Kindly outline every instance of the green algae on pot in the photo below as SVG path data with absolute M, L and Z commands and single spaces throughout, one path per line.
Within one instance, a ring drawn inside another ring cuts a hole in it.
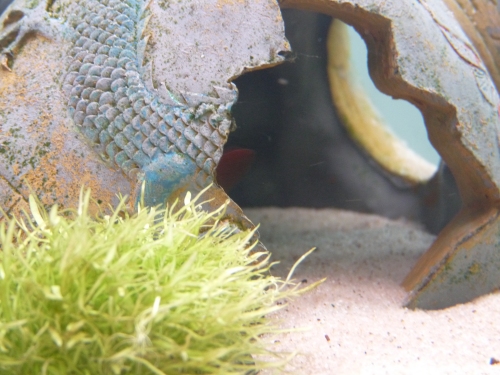
M 279 299 L 295 296 L 306 289 L 297 290 L 297 285 L 272 276 L 268 272 L 271 265 L 268 252 L 254 252 L 248 242 L 253 232 L 234 233 L 220 220 L 224 207 L 213 213 L 203 212 L 195 200 L 186 199 L 184 206 L 177 210 L 140 209 L 137 214 L 129 215 L 123 210 L 125 203 L 123 199 L 111 215 L 91 216 L 88 211 L 90 197 L 89 193 L 81 197 L 77 210 L 58 211 L 57 205 L 47 211 L 31 196 L 30 201 L 31 214 L 0 223 L 0 370 L 1 374 L 195 374 L 241 374 L 265 368 L 280 368 L 287 361 L 283 356 L 265 349 L 266 335 L 278 332 L 278 327 L 268 324 L 265 315 L 283 307 L 275 302 Z M 261 355 L 275 359 L 267 362 L 249 358 Z

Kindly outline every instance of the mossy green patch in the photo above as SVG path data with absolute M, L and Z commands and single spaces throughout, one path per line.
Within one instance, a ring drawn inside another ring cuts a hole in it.
M 30 199 L 31 213 L 22 218 L 11 219 L 0 225 L 0 374 L 242 374 L 268 367 L 280 368 L 284 361 L 282 357 L 265 349 L 265 337 L 279 330 L 265 319 L 265 315 L 282 307 L 276 300 L 299 294 L 294 285 L 269 275 L 269 253 L 253 252 L 249 242 L 252 232 L 236 232 L 221 219 L 224 207 L 217 212 L 207 213 L 188 197 L 181 208 L 176 210 L 141 209 L 134 215 L 126 214 L 124 201 L 109 215 L 90 216 L 88 210 L 90 199 L 86 193 L 77 209 L 60 212 L 55 206 L 46 212 L 34 199 Z M 263 356 L 274 359 L 267 362 L 255 360 Z

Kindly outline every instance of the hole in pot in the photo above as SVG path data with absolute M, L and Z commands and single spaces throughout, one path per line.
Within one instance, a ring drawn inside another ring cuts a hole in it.
M 363 40 L 353 28 L 348 25 L 349 41 L 351 52 L 350 63 L 354 78 L 359 83 L 390 130 L 419 155 L 432 164 L 437 167 L 440 161 L 440 156 L 431 144 L 428 138 L 422 115 L 416 107 L 404 100 L 396 100 L 378 90 L 373 83 L 370 77 L 367 66 L 367 49 Z
M 327 69 L 331 96 L 338 115 L 350 136 L 361 149 L 397 183 L 414 185 L 427 182 L 436 172 L 436 165 L 431 164 L 409 148 L 405 141 L 395 135 L 381 115 L 360 83 L 361 81 L 353 67 L 348 26 L 336 19 L 330 26 L 327 39 Z M 421 121 L 422 131 L 425 140 L 425 128 Z M 391 109 L 395 106 L 388 97 L 389 102 Z M 360 56 L 362 61 L 368 61 L 364 56 Z M 403 116 L 402 123 L 398 127 L 407 122 Z M 411 108 L 414 112 L 418 113 L 415 108 Z
M 403 217 L 423 222 L 421 209 L 422 191 L 419 186 L 405 183 L 386 172 L 363 150 L 350 137 L 332 100 L 327 69 L 328 60 L 327 41 L 332 18 L 323 14 L 287 9 L 283 13 L 286 33 L 292 47 L 293 55 L 288 62 L 274 68 L 252 72 L 244 75 L 234 81 L 240 92 L 238 101 L 233 110 L 238 129 L 230 135 L 226 150 L 245 149 L 254 151 L 254 161 L 247 174 L 228 194 L 242 207 L 262 206 L 331 207 L 378 214 L 393 218 Z M 419 130 L 425 134 L 425 126 L 420 121 Z M 360 64 L 367 65 L 365 51 Z M 419 111 L 414 109 L 417 116 L 421 118 Z

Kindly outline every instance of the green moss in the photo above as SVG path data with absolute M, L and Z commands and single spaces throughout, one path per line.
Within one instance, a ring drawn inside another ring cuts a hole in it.
M 87 193 L 76 210 L 61 212 L 55 206 L 47 213 L 31 196 L 30 201 L 31 215 L 1 223 L 0 235 L 0 374 L 242 374 L 268 367 L 280 368 L 284 363 L 283 358 L 265 348 L 266 336 L 278 330 L 266 321 L 265 315 L 282 307 L 276 300 L 299 294 L 291 284 L 269 275 L 269 253 L 253 253 L 248 243 L 252 232 L 235 233 L 223 222 L 219 221 L 223 208 L 216 213 L 205 213 L 188 196 L 185 205 L 177 211 L 169 210 L 141 209 L 137 214 L 129 215 L 123 210 L 124 201 L 111 214 L 92 217 L 88 212 L 90 199 Z M 253 357 L 262 355 L 275 359 L 268 362 L 256 361 Z

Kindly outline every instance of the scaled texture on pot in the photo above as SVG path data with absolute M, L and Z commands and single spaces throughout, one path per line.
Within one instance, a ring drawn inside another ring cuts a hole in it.
M 33 9 L 26 9 L 33 3 L 20 0 L 13 3 L 0 20 L 5 27 L 0 37 L 3 69 L 0 84 L 2 92 L 2 132 L 4 136 L 0 168 L 5 195 L 4 211 L 17 208 L 31 188 L 46 203 L 74 204 L 82 184 L 91 187 L 104 203 L 109 203 L 117 192 L 138 197 L 141 186 L 145 184 L 145 202 L 150 205 L 160 204 L 187 191 L 200 191 L 212 182 L 215 168 L 222 154 L 222 149 L 233 126 L 230 110 L 237 97 L 236 87 L 228 81 L 245 71 L 279 63 L 284 59 L 278 54 L 288 50 L 278 6 L 273 0 L 248 4 L 186 1 L 175 3 L 136 1 L 70 1 L 42 2 Z M 227 196 L 215 185 L 211 190 L 223 203 Z

